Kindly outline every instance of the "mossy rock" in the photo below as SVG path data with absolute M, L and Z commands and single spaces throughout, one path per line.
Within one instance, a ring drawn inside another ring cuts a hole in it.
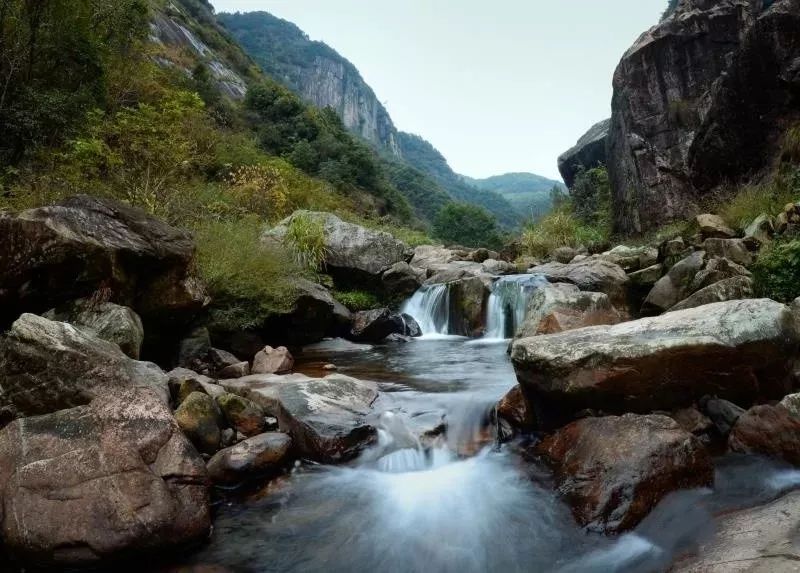
M 217 397 L 217 403 L 230 426 L 248 437 L 257 435 L 265 431 L 265 414 L 262 408 L 252 401 L 234 394 L 227 393 Z
M 213 398 L 202 392 L 193 392 L 188 395 L 175 412 L 175 418 L 184 433 L 200 452 L 212 455 L 219 450 L 221 438 L 221 429 L 224 424 L 220 410 Z

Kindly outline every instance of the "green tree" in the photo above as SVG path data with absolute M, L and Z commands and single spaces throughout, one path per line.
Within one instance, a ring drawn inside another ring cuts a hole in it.
M 480 207 L 464 203 L 450 203 L 439 211 L 434 224 L 434 232 L 437 238 L 448 243 L 461 245 L 467 247 L 479 247 L 494 248 L 498 247 L 501 241 L 496 220 L 489 212 Z

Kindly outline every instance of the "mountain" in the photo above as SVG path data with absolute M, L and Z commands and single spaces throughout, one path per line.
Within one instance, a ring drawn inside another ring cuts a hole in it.
M 526 217 L 537 218 L 552 210 L 552 192 L 554 188 L 566 193 L 566 187 L 562 182 L 550 179 L 536 174 L 524 173 L 509 173 L 482 179 L 464 178 L 469 184 L 482 190 L 496 192 L 510 202 L 517 212 L 523 213 Z
M 480 190 L 468 184 L 450 168 L 442 154 L 421 137 L 399 131 L 383 105 L 352 63 L 325 43 L 313 41 L 296 25 L 265 12 L 218 14 L 219 20 L 263 71 L 318 108 L 331 108 L 340 116 L 345 126 L 375 147 L 390 165 L 387 169 L 393 182 L 414 205 L 417 215 L 431 222 L 440 207 L 450 199 L 478 205 L 490 211 L 504 228 L 511 229 L 519 225 L 522 215 L 501 195 L 488 190 Z M 409 172 L 408 168 L 415 169 L 418 173 Z

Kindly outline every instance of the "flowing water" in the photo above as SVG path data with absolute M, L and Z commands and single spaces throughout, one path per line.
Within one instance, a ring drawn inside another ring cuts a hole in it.
M 447 335 L 450 331 L 450 299 L 448 286 L 443 284 L 422 286 L 403 307 L 401 313 L 410 315 L 416 319 L 424 335 Z
M 535 290 L 547 284 L 547 280 L 541 275 L 516 275 L 500 278 L 494 283 L 487 307 L 487 323 L 485 339 L 505 339 L 512 338 L 524 319 L 528 301 Z
M 334 362 L 344 374 L 378 382 L 381 390 L 378 443 L 350 465 L 337 468 L 307 464 L 297 466 L 288 478 L 253 497 L 220 505 L 215 521 L 215 532 L 207 545 L 182 564 L 215 573 L 320 572 L 456 573 L 501 572 L 592 572 L 645 573 L 665 571 L 673 560 L 712 534 L 716 513 L 764 502 L 800 484 L 800 472 L 764 460 L 742 457 L 728 457 L 718 464 L 715 491 L 680 492 L 667 497 L 635 531 L 615 538 L 587 533 L 576 525 L 567 507 L 555 496 L 547 469 L 519 456 L 524 444 L 497 447 L 485 432 L 492 405 L 517 382 L 503 344 L 479 343 L 462 338 L 438 336 L 403 344 L 361 346 L 345 343 L 318 346 L 299 358 L 297 370 L 319 376 L 325 363 Z M 442 289 L 429 288 L 406 305 L 428 334 L 445 334 Z M 447 437 L 422 444 L 418 435 L 446 423 Z M 413 312 L 415 308 L 428 308 L 430 321 Z

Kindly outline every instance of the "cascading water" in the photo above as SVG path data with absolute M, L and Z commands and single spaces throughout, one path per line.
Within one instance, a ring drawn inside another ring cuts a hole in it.
M 511 276 L 503 277 L 494 283 L 487 307 L 487 320 L 486 339 L 505 339 L 512 338 L 516 330 L 523 321 L 525 316 L 527 304 L 533 292 L 545 284 L 547 284 L 547 280 L 541 275 L 513 275 Z
M 444 335 L 449 334 L 449 327 L 450 319 L 449 315 L 450 299 L 448 286 L 443 284 L 429 285 L 421 287 L 403 307 L 402 312 L 414 318 L 420 326 L 423 335 L 433 335 L 437 334 Z

